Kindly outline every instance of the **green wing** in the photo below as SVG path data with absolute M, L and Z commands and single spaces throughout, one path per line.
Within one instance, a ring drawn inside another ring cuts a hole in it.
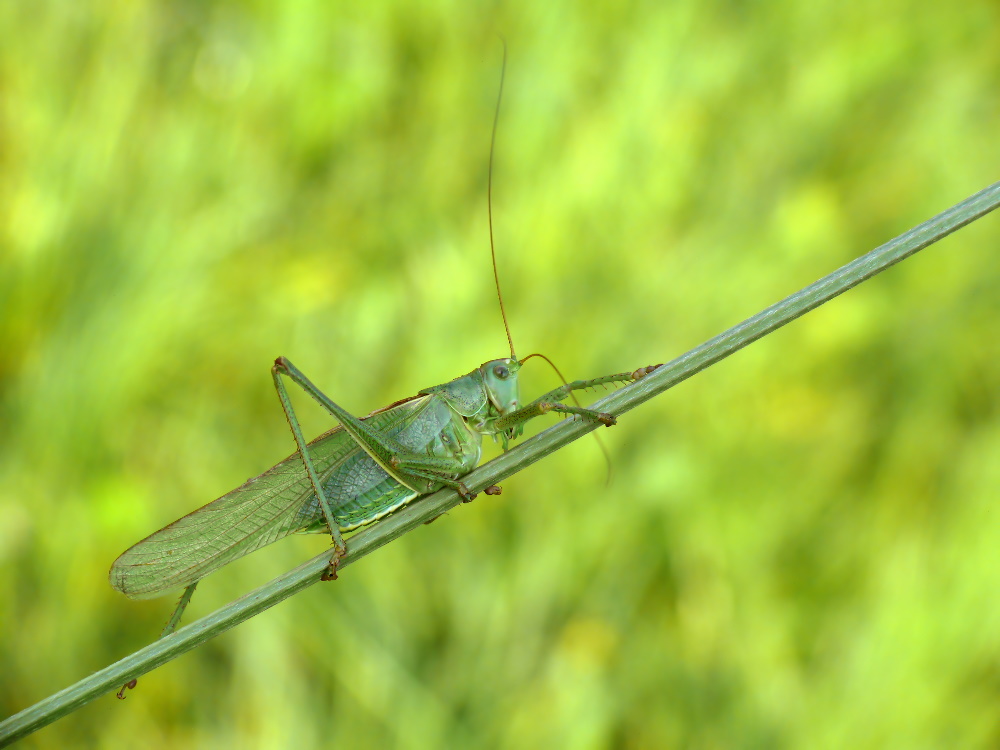
M 318 502 L 299 455 L 295 453 L 255 478 L 158 531 L 126 550 L 113 564 L 109 574 L 110 585 L 132 599 L 151 598 L 195 582 L 228 563 L 297 531 L 322 531 L 326 528 Z M 380 468 L 340 426 L 309 443 L 310 454 L 342 530 L 350 530 L 380 518 L 417 495 L 394 480 Z M 365 418 L 387 433 L 399 437 L 410 432 L 423 413 L 427 396 L 401 403 Z M 419 434 L 425 434 L 434 426 L 420 424 Z

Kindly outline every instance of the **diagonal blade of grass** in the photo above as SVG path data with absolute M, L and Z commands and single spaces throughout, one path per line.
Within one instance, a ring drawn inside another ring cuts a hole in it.
M 904 259 L 1000 206 L 1000 183 L 996 183 L 956 205 L 664 365 L 651 374 L 596 402 L 592 407 L 618 415 L 628 411 Z M 0 746 L 8 745 L 99 697 L 169 661 L 317 582 L 328 563 L 329 552 L 322 554 L 213 613 L 99 671 L 0 723 Z M 568 419 L 530 439 L 471 473 L 464 481 L 474 492 L 495 484 L 595 429 L 595 424 Z M 456 492 L 446 489 L 419 501 L 350 538 L 348 555 L 340 564 L 341 569 L 460 503 Z

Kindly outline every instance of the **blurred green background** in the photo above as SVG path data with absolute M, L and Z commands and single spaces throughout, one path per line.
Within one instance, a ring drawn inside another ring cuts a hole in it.
M 107 585 L 107 567 L 126 546 L 257 474 L 293 449 L 267 370 L 285 354 L 336 400 L 359 415 L 506 353 L 487 256 L 486 161 L 504 34 L 510 55 L 498 143 L 494 206 L 500 270 L 518 352 L 545 351 L 571 378 L 596 376 L 669 359 L 996 180 L 1000 174 L 1000 9 L 987 0 L 952 3 L 522 2 L 431 2 L 2 3 L 0 14 L 0 715 L 10 715 L 150 642 L 165 621 L 176 597 L 131 603 Z M 630 414 L 603 434 L 615 459 L 611 487 L 593 441 L 582 441 L 505 482 L 502 498 L 484 498 L 368 557 L 333 585 L 317 586 L 144 678 L 124 704 L 109 695 L 34 735 L 24 747 L 981 748 L 1000 746 L 1000 344 L 1000 216 L 990 216 Z M 188 612 L 190 622 L 326 548 L 326 538 L 287 539 L 206 579 Z M 527 395 L 554 387 L 553 376 L 534 364 L 521 379 Z M 302 408 L 311 434 L 332 425 L 317 409 Z

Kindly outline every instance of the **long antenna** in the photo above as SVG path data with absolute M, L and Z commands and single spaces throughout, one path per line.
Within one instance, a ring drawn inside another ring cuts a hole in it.
M 491 136 L 488 173 L 488 218 L 492 263 L 497 293 L 504 326 L 510 349 L 510 359 L 517 360 L 500 287 L 497 268 L 492 217 L 492 190 L 494 157 L 496 136 L 504 83 L 507 54 L 507 46 L 505 41 L 501 36 L 501 41 L 503 45 L 503 57 L 500 82 Z
M 507 56 L 507 48 L 506 41 L 501 37 L 503 48 L 503 56 L 499 89 L 497 98 L 491 137 L 488 173 L 488 215 L 491 255 L 495 282 L 502 318 L 510 349 L 510 359 L 517 361 L 499 282 L 496 258 L 492 216 L 492 190 L 495 143 L 504 85 Z M 605 459 L 607 468 L 606 485 L 610 485 L 612 476 L 612 465 L 610 455 L 599 435 L 595 432 L 593 434 Z M 538 357 L 546 361 L 553 369 L 563 384 L 567 386 L 567 381 L 553 362 L 545 355 L 538 353 L 533 353 L 518 362 L 522 364 L 532 357 Z M 575 394 L 570 390 L 570 395 L 577 407 L 581 407 L 580 402 Z
M 608 450 L 600 436 L 596 431 L 591 434 L 596 440 L 605 460 L 606 468 L 606 475 L 605 486 L 610 486 L 613 474 L 613 466 L 610 454 Z M 568 383 L 562 373 L 550 358 L 543 354 L 539 353 L 533 353 L 528 355 L 520 361 L 521 364 L 534 357 L 540 358 L 549 364 L 564 385 L 568 387 Z M 574 392 L 570 391 L 569 395 L 578 408 L 582 408 L 582 404 L 577 397 Z

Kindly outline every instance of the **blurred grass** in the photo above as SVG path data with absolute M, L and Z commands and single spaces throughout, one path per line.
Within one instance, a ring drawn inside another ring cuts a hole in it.
M 321 4 L 0 4 L 0 575 L 0 716 L 15 712 L 150 641 L 167 618 L 172 601 L 128 602 L 106 584 L 106 567 L 127 545 L 263 470 L 293 449 L 267 371 L 275 355 L 287 355 L 331 396 L 360 414 L 505 353 L 487 258 L 485 163 L 503 32 L 511 53 L 498 142 L 495 211 L 501 275 L 518 352 L 545 350 L 570 377 L 589 377 L 669 358 L 997 179 L 999 12 L 991 2 L 955 5 L 897 1 L 864 8 L 812 3 L 533 4 L 383 3 L 365 10 Z M 505 495 L 472 504 L 353 567 L 335 587 L 316 587 L 146 678 L 126 703 L 102 699 L 25 741 L 27 747 L 329 746 L 472 747 L 993 747 L 1000 742 L 1000 561 L 995 499 L 1000 478 L 997 219 L 989 217 L 631 414 L 605 435 L 615 456 L 616 482 L 606 489 L 596 448 L 578 444 L 505 483 Z M 204 581 L 190 610 L 203 614 L 325 547 L 318 536 L 280 543 Z M 541 367 L 524 375 L 529 395 L 554 385 Z M 315 411 L 306 420 L 313 433 L 329 424 Z

